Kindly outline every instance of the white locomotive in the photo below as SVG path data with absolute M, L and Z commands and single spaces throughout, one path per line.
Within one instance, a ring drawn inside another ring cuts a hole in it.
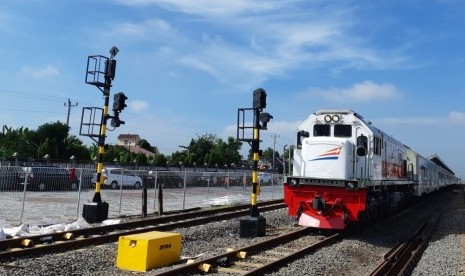
M 296 145 L 293 153 L 292 174 L 285 179 L 284 190 L 285 201 L 289 208 L 289 215 L 299 216 L 299 224 L 319 228 L 343 229 L 349 221 L 368 220 L 398 206 L 413 195 L 420 196 L 450 184 L 458 183 L 458 179 L 437 155 L 425 158 L 408 147 L 375 127 L 358 114 L 350 110 L 320 110 L 307 118 L 298 128 Z

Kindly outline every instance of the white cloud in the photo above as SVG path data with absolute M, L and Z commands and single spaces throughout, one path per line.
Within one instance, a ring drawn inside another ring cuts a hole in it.
M 336 102 L 365 102 L 380 101 L 393 100 L 397 99 L 401 97 L 401 93 L 397 87 L 391 84 L 386 83 L 378 84 L 371 81 L 367 80 L 360 83 L 355 83 L 352 87 L 346 88 L 334 88 L 325 90 L 321 89 L 312 88 L 307 92 L 299 95 L 305 97 L 312 97 L 316 95 L 326 98 L 328 100 Z
M 148 105 L 149 104 L 145 101 L 139 100 L 131 100 L 128 105 L 132 110 L 138 112 L 147 109 Z
M 135 6 L 158 5 L 170 10 L 184 12 L 182 13 L 222 16 L 230 14 L 234 14 L 256 12 L 263 12 L 269 10 L 277 9 L 287 1 L 270 1 L 248 0 L 220 1 L 200 0 L 115 0 L 122 4 Z
M 50 65 L 47 65 L 47 66 L 36 68 L 29 66 L 25 66 L 21 68 L 21 74 L 29 76 L 35 79 L 45 79 L 49 77 L 54 77 L 59 75 L 60 74 L 59 70 L 55 67 Z
M 465 113 L 457 111 L 450 111 L 448 115 L 447 121 L 452 124 L 457 124 L 464 125 L 465 123 Z
M 198 58 L 187 56 L 189 57 L 185 57 L 181 58 L 180 63 L 188 67 L 194 68 L 208 73 L 209 74 L 216 77 L 218 74 L 216 70 L 210 65 L 197 59 Z
M 159 57 L 171 61 L 178 57 L 177 63 L 206 73 L 212 76 L 222 83 L 229 83 L 235 86 L 241 85 L 245 87 L 256 86 L 272 77 L 284 77 L 298 68 L 310 69 L 324 67 L 329 64 L 335 70 L 378 68 L 395 68 L 407 60 L 399 49 L 383 50 L 371 47 L 368 40 L 352 33 L 356 23 L 354 15 L 357 9 L 343 4 L 323 4 L 319 1 L 302 2 L 298 1 L 254 1 L 250 0 L 218 1 L 198 0 L 194 1 L 178 0 L 118 0 L 119 3 L 144 8 L 148 5 L 156 5 L 171 11 L 201 16 L 190 20 L 200 25 L 199 34 L 191 31 L 185 34 L 185 28 L 178 21 L 168 22 L 157 19 L 138 22 L 128 22 L 118 25 L 112 32 L 102 31 L 103 36 L 111 32 L 113 40 L 125 40 L 118 43 L 136 44 L 140 40 L 153 40 L 155 44 L 168 45 L 173 51 L 172 55 Z
M 166 37 L 167 36 L 172 36 L 176 34 L 175 29 L 166 21 L 158 19 L 150 19 L 139 22 L 123 22 L 112 26 L 111 30 L 102 32 L 102 35 L 106 36 L 123 37 L 127 41 L 136 39 L 143 40 L 156 40 L 160 39 L 160 36 Z

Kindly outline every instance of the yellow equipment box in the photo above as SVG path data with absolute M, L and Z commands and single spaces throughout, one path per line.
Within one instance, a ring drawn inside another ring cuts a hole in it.
M 145 272 L 153 268 L 171 264 L 180 260 L 181 248 L 181 234 L 166 232 L 153 231 L 144 233 L 124 236 L 119 237 L 117 260 L 117 267 L 124 270 Z

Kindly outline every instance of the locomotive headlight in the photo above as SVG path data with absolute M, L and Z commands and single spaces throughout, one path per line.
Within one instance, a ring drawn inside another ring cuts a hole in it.
M 332 121 L 336 123 L 339 122 L 340 118 L 340 116 L 338 115 L 333 115 L 332 117 Z
M 358 183 L 354 181 L 355 182 L 347 182 L 345 188 L 348 190 L 357 190 L 358 188 Z
M 290 179 L 290 182 L 289 182 L 291 186 L 297 186 L 299 183 L 298 179 Z
M 326 115 L 324 118 L 325 122 L 327 123 L 331 122 L 331 116 L 330 115 Z

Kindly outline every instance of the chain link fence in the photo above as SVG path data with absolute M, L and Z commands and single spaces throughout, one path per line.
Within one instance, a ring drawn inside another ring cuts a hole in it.
M 250 200 L 252 177 L 251 171 L 198 171 L 179 168 L 173 169 L 125 169 L 114 167 L 105 167 L 103 173 L 105 181 L 101 188 L 101 199 L 109 203 L 109 218 L 115 218 L 143 214 L 143 191 L 146 190 L 146 210 L 148 214 L 160 212 L 160 203 L 164 211 L 170 211 L 215 205 L 242 204 L 247 204 Z M 83 204 L 91 201 L 95 193 L 96 168 L 75 168 L 67 164 L 66 166 L 0 166 L 0 227 L 18 226 L 22 224 L 37 225 L 44 225 L 73 222 L 81 217 Z M 262 185 L 259 200 L 275 199 L 282 198 L 282 176 L 277 174 L 259 173 L 259 181 Z

